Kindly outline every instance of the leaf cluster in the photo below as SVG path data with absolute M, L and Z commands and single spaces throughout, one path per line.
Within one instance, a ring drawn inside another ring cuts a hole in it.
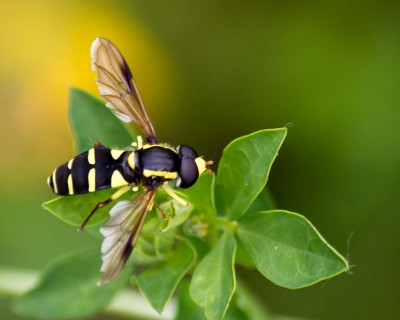
M 108 303 L 115 293 L 128 283 L 137 287 L 155 310 L 161 312 L 177 289 L 178 309 L 175 319 L 267 319 L 267 312 L 254 299 L 241 282 L 236 282 L 235 265 L 256 269 L 265 277 L 277 285 L 292 289 L 302 288 L 349 270 L 348 262 L 332 247 L 324 239 L 310 222 L 303 215 L 283 210 L 275 210 L 272 198 L 265 188 L 271 167 L 287 134 L 287 128 L 259 131 L 232 141 L 224 150 L 216 175 L 203 175 L 193 187 L 180 192 L 192 205 L 183 207 L 160 189 L 155 200 L 170 218 L 165 222 L 156 208 L 150 211 L 130 264 L 116 280 L 104 287 L 95 286 L 100 276 L 100 252 L 73 255 L 56 262 L 45 271 L 38 286 L 15 301 L 14 309 L 19 313 L 43 318 L 87 316 L 97 312 Z M 69 118 L 78 153 L 91 148 L 91 141 L 98 140 L 109 147 L 125 148 L 135 139 L 129 129 L 112 115 L 103 103 L 80 90 L 72 89 L 70 95 Z M 115 190 L 104 191 L 77 196 L 61 197 L 45 203 L 44 208 L 62 220 L 77 227 L 96 203 L 107 198 Z M 98 235 L 98 227 L 107 220 L 110 206 L 99 210 L 88 224 L 91 233 Z

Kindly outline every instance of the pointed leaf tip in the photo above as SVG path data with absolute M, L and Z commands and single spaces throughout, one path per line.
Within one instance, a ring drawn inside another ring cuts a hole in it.
M 273 211 L 262 211 L 246 216 L 239 220 L 239 237 L 252 258 L 258 270 L 267 278 L 276 284 L 288 288 L 295 289 L 311 285 L 319 281 L 329 278 L 349 270 L 348 262 L 326 241 L 306 218 L 298 214 L 281 210 Z
M 217 211 L 220 216 L 225 216 L 232 220 L 237 220 L 245 213 L 266 184 L 271 167 L 286 136 L 287 130 L 286 128 L 263 130 L 239 138 L 233 141 L 225 148 L 219 165 L 214 188 L 214 198 Z

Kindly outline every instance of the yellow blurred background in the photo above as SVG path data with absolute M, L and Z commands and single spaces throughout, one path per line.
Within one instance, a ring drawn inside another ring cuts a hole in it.
M 400 92 L 400 3 L 391 1 L 279 2 L 257 1 L 173 1 L 0 1 L 0 98 L 1 104 L 0 131 L 0 267 L 40 270 L 51 260 L 61 254 L 95 244 L 89 236 L 80 234 L 42 209 L 40 203 L 53 197 L 46 184 L 46 178 L 53 168 L 73 156 L 72 143 L 66 119 L 69 86 L 76 86 L 98 96 L 90 63 L 90 45 L 98 35 L 112 40 L 123 53 L 131 68 L 160 139 L 175 144 L 190 144 L 207 157 L 218 161 L 224 146 L 232 139 L 259 129 L 281 127 L 291 121 L 294 125 L 272 170 L 269 185 L 279 207 L 305 214 L 339 251 L 350 256 L 350 262 L 355 265 L 352 275 L 344 275 L 319 285 L 297 291 L 291 291 L 274 286 L 254 271 L 238 270 L 270 309 L 279 313 L 310 319 L 394 319 L 399 317 L 399 245 L 398 232 L 400 199 L 398 195 L 400 176 L 399 164 L 400 156 L 398 128 Z M 0 319 L 20 319 L 8 310 L 9 296 L 0 295 Z
M 27 164 L 26 158 L 29 154 L 29 165 L 37 170 L 29 170 L 32 175 L 38 174 L 35 178 L 40 179 L 39 171 L 42 167 L 48 170 L 54 165 L 54 158 L 62 162 L 71 155 L 71 140 L 66 129 L 66 116 L 68 88 L 72 86 L 81 88 L 99 97 L 94 81 L 95 76 L 90 67 L 90 44 L 98 36 L 108 37 L 121 46 L 127 59 L 133 62 L 132 67 L 148 103 L 150 107 L 168 99 L 168 93 L 174 85 L 174 78 L 166 78 L 171 74 L 170 65 L 165 50 L 159 45 L 150 32 L 141 26 L 138 20 L 117 10 L 116 6 L 106 2 L 92 5 L 78 1 L 57 2 L 53 1 L 23 1 L 19 2 L 3 1 L 0 8 L 2 25 L 0 37 L 4 46 L 0 63 L 1 73 L 0 83 L 4 110 L 8 116 L 1 118 L 1 126 L 6 134 L 1 135 L 0 152 L 8 156 L 1 159 L 0 165 L 12 166 L 14 171 Z M 20 181 L 16 176 L 15 187 L 20 187 Z M 8 173 L 11 167 L 1 173 Z M 55 156 L 43 157 L 50 154 Z

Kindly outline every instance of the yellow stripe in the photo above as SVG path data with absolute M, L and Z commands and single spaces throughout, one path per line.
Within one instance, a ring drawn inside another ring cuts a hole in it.
M 143 149 L 147 149 L 153 147 L 160 147 L 171 150 L 176 153 L 178 152 L 175 149 L 169 145 L 165 144 L 145 144 L 144 146 L 143 144 Z
M 69 194 L 72 195 L 74 194 L 73 185 L 72 178 L 72 174 L 69 174 L 67 181 L 68 182 L 68 186 Z
M 47 179 L 47 183 L 50 187 L 50 175 Z
M 74 159 L 73 157 L 71 160 L 70 159 L 67 166 L 69 167 L 67 168 L 71 170 L 72 168 L 72 166 Z
M 95 169 L 93 168 L 91 169 L 90 170 L 88 174 L 88 181 L 89 187 L 88 191 L 91 192 L 95 191 Z
M 114 160 L 117 160 L 125 150 L 111 150 L 111 154 Z
M 53 179 L 54 193 L 58 194 L 56 193 L 58 193 L 58 189 L 56 181 L 56 174 L 57 168 L 56 168 L 53 173 Z
M 176 172 L 166 172 L 164 176 L 165 179 L 177 179 L 178 175 L 178 173 Z
M 158 171 L 151 170 L 145 169 L 143 172 L 143 174 L 145 177 L 156 176 L 164 177 L 166 179 L 175 179 L 178 177 L 178 173 L 176 172 Z
M 135 168 L 135 152 L 133 151 L 130 155 L 129 153 L 128 159 L 128 163 L 130 167 L 134 170 Z
M 93 164 L 91 165 L 95 164 L 95 149 L 93 148 L 89 150 L 88 153 L 88 160 L 89 164 Z
M 118 187 L 123 185 L 127 185 L 128 183 L 124 178 L 120 172 L 118 171 L 120 170 L 115 170 L 112 175 L 111 180 L 111 187 Z

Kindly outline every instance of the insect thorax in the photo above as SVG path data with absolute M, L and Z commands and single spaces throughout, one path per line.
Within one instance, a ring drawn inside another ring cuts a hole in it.
M 165 180 L 173 180 L 178 177 L 178 173 L 180 161 L 180 158 L 176 151 L 169 147 L 161 145 L 144 145 L 143 148 L 136 151 L 134 157 L 135 169 L 140 171 L 145 178 L 154 176 L 163 178 Z

